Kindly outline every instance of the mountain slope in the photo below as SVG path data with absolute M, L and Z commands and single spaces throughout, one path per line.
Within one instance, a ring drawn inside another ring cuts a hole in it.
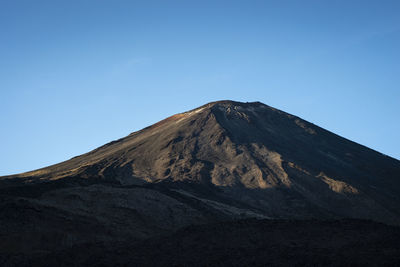
M 220 101 L 207 104 L 191 111 L 175 115 L 137 132 L 68 161 L 35 171 L 9 177 L 3 177 L 3 182 L 15 178 L 23 179 L 26 183 L 70 179 L 83 179 L 100 182 L 109 182 L 124 185 L 143 185 L 147 183 L 160 183 L 173 185 L 179 193 L 188 193 L 178 187 L 177 181 L 212 187 L 218 187 L 217 202 L 222 198 L 239 203 L 264 216 L 275 218 L 325 218 L 348 217 L 372 219 L 396 224 L 400 222 L 400 162 L 396 160 L 336 135 L 294 116 L 257 102 L 251 103 L 243 103 L 231 101 Z M 210 197 L 206 194 L 197 194 L 202 199 Z
M 154 266 L 153 257 L 163 259 L 165 265 L 190 263 L 193 255 L 203 258 L 193 249 L 207 247 L 204 257 L 212 257 L 203 263 L 215 265 L 233 249 L 239 257 L 222 260 L 223 264 L 255 261 L 259 265 L 270 263 L 281 265 L 281 256 L 272 258 L 257 251 L 266 250 L 275 255 L 286 255 L 293 242 L 300 244 L 287 264 L 302 262 L 311 264 L 324 262 L 325 256 L 319 258 L 314 255 L 328 255 L 334 266 L 336 251 L 350 262 L 373 265 L 382 261 L 390 263 L 398 262 L 398 238 L 394 238 L 390 244 L 384 244 L 387 236 L 399 233 L 399 228 L 386 226 L 366 221 L 346 220 L 337 225 L 337 218 L 367 219 L 400 226 L 400 165 L 399 161 L 343 138 L 299 118 L 260 103 L 244 103 L 229 101 L 212 102 L 190 111 L 172 116 L 153 125 L 70 160 L 35 171 L 0 178 L 0 265 L 13 266 L 41 266 L 49 260 L 56 265 L 65 264 L 65 258 L 79 265 L 142 263 Z M 226 243 L 234 237 L 243 234 L 242 218 L 245 225 L 248 218 L 256 218 L 246 232 L 252 239 L 240 239 L 231 248 Z M 189 244 L 181 258 L 170 257 L 172 251 L 181 246 L 177 239 Z M 325 248 L 318 238 L 322 234 L 329 240 L 337 240 Z M 278 237 L 270 244 L 258 231 L 269 230 L 264 234 Z M 154 253 L 148 250 L 160 247 L 165 241 L 169 248 Z M 362 237 L 367 237 L 374 252 L 361 241 Z M 353 249 L 351 254 L 336 244 L 342 244 Z M 375 260 L 364 261 L 365 254 L 376 256 Z M 299 233 L 296 237 L 282 240 L 282 236 Z M 211 248 L 207 237 L 215 237 L 215 243 Z M 309 244 L 313 244 L 313 254 L 308 254 Z M 377 234 L 370 229 L 380 229 Z M 331 247 L 335 253 L 328 253 Z

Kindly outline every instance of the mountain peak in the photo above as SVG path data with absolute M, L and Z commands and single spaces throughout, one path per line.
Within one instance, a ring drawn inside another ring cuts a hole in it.
M 174 115 L 148 127 L 82 155 L 56 165 L 20 175 L 29 181 L 40 181 L 77 179 L 95 181 L 110 181 L 124 185 L 136 185 L 169 182 L 176 184 L 180 182 L 218 187 L 226 198 L 239 200 L 271 216 L 302 217 L 331 214 L 348 215 L 360 218 L 382 217 L 387 221 L 400 221 L 398 211 L 400 207 L 400 162 L 336 135 L 297 117 L 268 106 L 260 102 L 241 102 L 225 100 L 208 103 L 195 109 Z M 356 207 L 350 211 L 348 207 Z
M 206 108 L 211 108 L 216 106 L 231 107 L 254 107 L 263 106 L 268 107 L 268 106 L 258 101 L 252 102 L 242 102 L 230 100 L 218 100 L 220 101 L 216 101 L 210 102 L 195 109 L 189 111 L 189 112 L 194 110 Z
M 229 100 L 221 100 L 217 101 L 211 102 L 205 105 L 216 105 L 233 106 L 257 106 L 262 105 L 266 106 L 266 105 L 258 101 L 250 102 L 244 102 Z
M 306 231 L 306 253 L 309 257 L 310 229 L 319 229 L 314 235 L 319 238 L 322 232 L 341 239 L 337 243 L 341 252 L 344 238 L 349 246 L 363 238 L 367 228 L 375 230 L 383 224 L 370 225 L 357 220 L 345 224 L 337 218 L 350 218 L 365 219 L 400 225 L 400 162 L 334 134 L 297 117 L 258 102 L 245 103 L 225 100 L 208 103 L 198 108 L 171 116 L 155 124 L 67 161 L 42 169 L 10 177 L 0 177 L 0 223 L 3 227 L 2 237 L 5 242 L 6 254 L 0 256 L 1 260 L 21 258 L 21 265 L 35 265 L 18 256 L 25 251 L 36 259 L 38 250 L 43 257 L 43 267 L 52 258 L 42 253 L 56 247 L 61 262 L 71 265 L 64 257 L 77 250 L 74 262 L 81 257 L 81 246 L 88 251 L 80 262 L 84 265 L 90 265 L 92 252 L 110 255 L 110 249 L 116 246 L 114 260 L 104 259 L 108 264 L 122 264 L 120 244 L 126 244 L 127 256 L 134 250 L 138 260 L 144 258 L 140 248 L 150 249 L 162 247 L 170 248 L 164 254 L 171 260 L 171 251 L 181 253 L 182 240 L 200 244 L 194 251 L 189 245 L 190 251 L 202 252 L 222 229 L 223 244 L 244 234 L 243 227 L 258 237 L 262 232 L 264 243 L 250 241 L 256 245 L 255 252 L 270 247 L 275 254 L 276 250 L 264 236 L 278 236 L 278 246 L 282 246 L 281 236 L 289 236 L 288 246 L 280 250 L 284 253 L 293 247 L 293 231 L 303 238 Z M 374 251 L 387 258 L 387 253 L 381 253 L 379 244 L 396 244 L 384 241 L 387 236 L 394 236 L 392 227 L 384 231 L 381 239 L 371 239 L 371 244 L 379 243 Z M 353 240 L 342 233 L 343 229 L 358 229 Z M 179 233 L 170 237 L 178 246 L 171 246 L 166 237 L 168 232 Z M 221 246 L 216 251 L 227 251 L 226 259 L 232 255 L 232 249 Z M 237 251 L 242 252 L 248 242 L 239 241 Z M 151 256 L 148 263 L 160 265 L 172 265 L 157 261 Z M 257 218 L 232 224 L 225 222 L 245 218 Z M 212 222 L 222 222 L 205 228 L 195 224 L 206 224 Z M 249 265 L 248 257 L 237 264 Z M 259 219 L 269 219 L 262 226 Z M 188 265 L 194 262 L 191 254 Z M 227 265 L 235 262 L 228 258 Z M 236 253 L 247 257 L 249 253 Z M 139 262 L 128 260 L 131 265 Z M 321 241 L 316 238 L 315 245 Z M 269 229 L 276 229 L 266 234 Z M 103 253 L 101 247 L 107 248 Z M 136 245 L 132 247 L 132 239 Z

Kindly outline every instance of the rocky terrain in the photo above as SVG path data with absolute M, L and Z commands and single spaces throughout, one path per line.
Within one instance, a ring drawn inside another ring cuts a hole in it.
M 400 161 L 343 138 L 297 117 L 258 102 L 250 103 L 219 101 L 168 118 L 153 125 L 70 160 L 35 171 L 0 178 L 0 264 L 11 266 L 35 265 L 42 266 L 45 260 L 61 266 L 75 259 L 78 265 L 107 265 L 139 263 L 143 265 L 193 265 L 194 261 L 201 265 L 242 265 L 250 264 L 293 265 L 349 263 L 359 264 L 398 263 L 400 211 Z M 174 250 L 184 251 L 175 257 Z M 151 260 L 155 257 L 160 260 L 156 263 Z M 226 240 L 237 240 L 230 244 Z
M 48 253 L 41 251 L 30 254 L 16 254 L 6 257 L 0 256 L 0 263 L 4 266 L 177 266 L 398 266 L 400 262 L 400 228 L 372 222 L 359 220 L 338 220 L 330 221 L 308 220 L 304 221 L 262 220 L 249 219 L 243 220 L 189 226 L 172 233 L 147 239 L 143 241 L 115 242 L 101 242 L 77 245 L 73 245 L 65 249 L 54 249 Z

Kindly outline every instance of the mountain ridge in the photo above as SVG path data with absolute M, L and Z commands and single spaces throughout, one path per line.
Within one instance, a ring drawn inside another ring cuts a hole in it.
M 382 262 L 393 265 L 399 262 L 400 188 L 400 162 L 330 132 L 297 117 L 258 102 L 246 103 L 230 101 L 221 101 L 207 104 L 195 109 L 174 115 L 143 129 L 84 154 L 51 166 L 17 175 L 0 177 L 0 266 L 42 266 L 47 264 L 61 266 L 115 266 L 140 265 L 146 266 L 171 265 L 273 265 L 327 265 L 340 266 L 349 262 L 359 266 L 379 266 Z
M 23 178 L 27 184 L 63 179 L 67 182 L 73 178 L 101 182 L 109 182 L 128 186 L 165 182 L 187 182 L 220 188 L 220 198 L 233 199 L 260 211 L 266 217 L 278 218 L 349 217 L 379 220 L 398 224 L 400 215 L 399 193 L 400 162 L 375 151 L 332 133 L 300 118 L 258 102 L 243 103 L 235 101 L 224 100 L 209 103 L 188 111 L 176 114 L 122 138 L 111 142 L 89 152 L 61 163 L 34 171 L 2 178 Z
M 31 171 L 23 172 L 23 173 L 0 176 L 0 179 L 11 178 L 25 176 L 30 176 L 31 174 L 38 173 L 50 167 L 55 166 L 74 159 L 91 153 L 100 149 L 116 143 L 120 142 L 133 135 L 135 135 L 164 123 L 168 121 L 176 118 L 208 107 L 212 107 L 216 105 L 229 105 L 252 106 L 263 106 L 272 110 L 280 113 L 292 118 L 298 119 L 301 126 L 303 128 L 305 123 L 312 127 L 316 127 L 324 131 L 328 132 L 337 136 L 349 142 L 353 143 L 380 154 L 392 160 L 399 161 L 399 160 L 395 158 L 370 148 L 366 146 L 353 141 L 347 138 L 334 133 L 328 130 L 322 128 L 301 118 L 283 111 L 264 104 L 258 101 L 250 102 L 243 102 L 228 100 L 220 100 L 218 101 L 213 101 L 196 108 L 192 109 L 188 111 L 175 114 L 142 129 L 133 132 L 124 137 L 109 142 L 101 146 L 81 155 L 75 156 L 59 163 L 44 167 Z

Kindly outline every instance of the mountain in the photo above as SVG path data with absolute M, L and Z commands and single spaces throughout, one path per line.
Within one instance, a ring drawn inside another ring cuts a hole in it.
M 59 164 L 38 170 L 7 178 L 22 178 L 29 183 L 75 178 L 104 181 L 126 185 L 142 185 L 146 183 L 173 182 L 186 182 L 217 187 L 220 195 L 242 202 L 247 206 L 268 217 L 298 218 L 309 217 L 349 217 L 364 218 L 398 223 L 400 216 L 400 162 L 382 154 L 350 141 L 296 117 L 258 102 L 244 103 L 229 101 L 220 101 L 207 104 L 199 108 L 172 116 L 151 126 L 105 145 L 88 153 Z
M 345 218 L 372 220 L 394 225 L 400 225 L 400 161 L 387 156 L 334 134 L 297 117 L 258 102 L 246 103 L 219 100 L 189 111 L 174 115 L 148 127 L 82 155 L 58 164 L 34 171 L 0 178 L 0 236 L 4 245 L 0 249 L 0 264 L 3 250 L 5 262 L 14 262 L 9 258 L 16 253 L 35 254 L 45 251 L 53 253 L 55 247 L 63 251 L 74 246 L 114 242 L 137 242 L 171 233 L 189 226 L 210 224 L 249 218 L 281 220 L 335 220 Z

